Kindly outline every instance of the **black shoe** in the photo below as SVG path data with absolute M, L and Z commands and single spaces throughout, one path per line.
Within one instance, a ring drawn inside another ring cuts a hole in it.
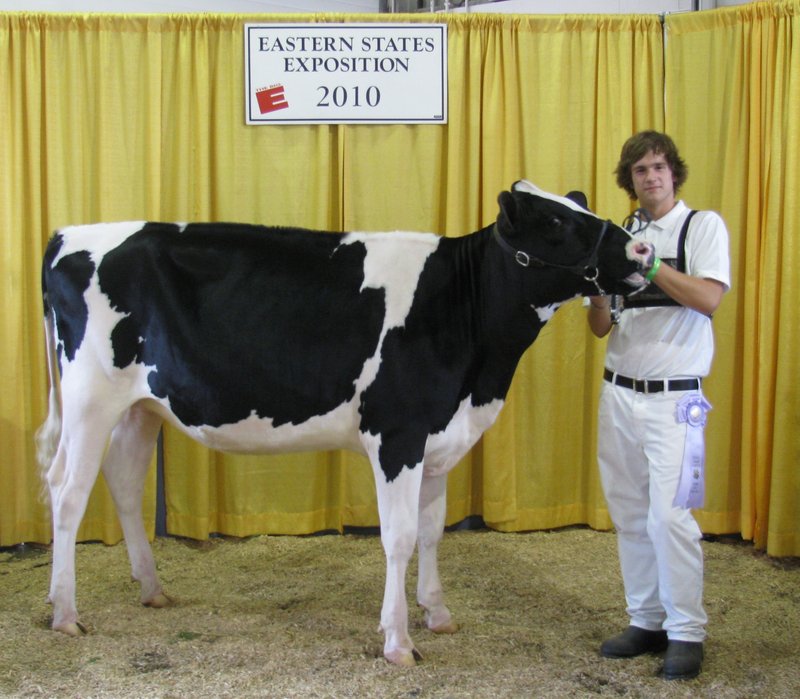
M 617 636 L 603 642 L 600 649 L 601 655 L 608 658 L 629 658 L 648 653 L 658 653 L 667 648 L 668 641 L 666 632 L 662 630 L 656 631 L 647 630 L 634 626 L 629 626 L 624 632 Z
M 693 642 L 670 640 L 664 660 L 664 666 L 663 670 L 665 679 L 671 680 L 682 679 L 692 679 L 699 675 L 704 654 L 702 642 Z

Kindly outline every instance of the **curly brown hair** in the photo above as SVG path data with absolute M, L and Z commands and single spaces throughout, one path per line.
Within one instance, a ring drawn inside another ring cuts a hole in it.
M 655 131 L 649 130 L 637 133 L 628 139 L 623 146 L 618 164 L 615 172 L 617 185 L 626 191 L 632 200 L 637 199 L 633 184 L 632 173 L 632 166 L 650 152 L 663 155 L 672 172 L 675 193 L 677 193 L 688 177 L 688 167 L 680 156 L 676 145 L 668 135 Z

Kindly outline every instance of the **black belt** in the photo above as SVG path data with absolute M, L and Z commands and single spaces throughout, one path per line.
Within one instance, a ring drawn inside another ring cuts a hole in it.
M 616 385 L 642 393 L 648 394 L 666 391 L 680 391 L 699 390 L 701 386 L 701 379 L 697 378 L 660 380 L 635 379 L 620 375 L 615 373 L 606 368 L 604 371 L 604 379 Z

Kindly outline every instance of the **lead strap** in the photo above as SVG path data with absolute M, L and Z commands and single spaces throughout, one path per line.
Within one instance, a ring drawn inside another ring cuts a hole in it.
M 680 481 L 672 506 L 688 509 L 703 507 L 705 494 L 704 475 L 705 451 L 704 440 L 704 429 L 707 413 L 712 407 L 701 393 L 691 393 L 683 396 L 676 404 L 676 420 L 680 423 L 686 423 L 687 427 Z

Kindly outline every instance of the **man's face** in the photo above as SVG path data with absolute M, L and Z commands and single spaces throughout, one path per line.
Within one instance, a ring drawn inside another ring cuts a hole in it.
M 651 213 L 655 218 L 659 218 L 668 212 L 673 206 L 675 202 L 674 182 L 672 171 L 663 154 L 659 154 L 650 151 L 632 166 L 632 177 L 634 189 L 641 206 Z

